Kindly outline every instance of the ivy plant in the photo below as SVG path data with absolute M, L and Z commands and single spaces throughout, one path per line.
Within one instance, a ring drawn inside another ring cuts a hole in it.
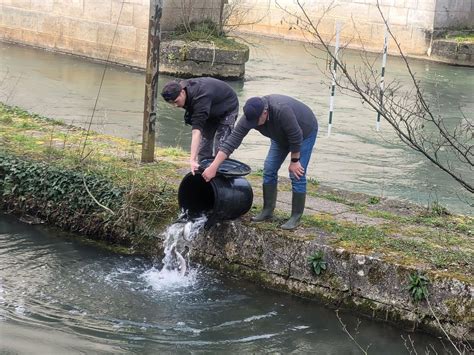
M 308 261 L 311 267 L 313 272 L 317 275 L 320 275 L 323 271 L 327 269 L 327 263 L 324 259 L 323 256 L 324 256 L 322 251 L 319 251 L 308 257 Z
M 429 279 L 424 275 L 417 272 L 409 275 L 409 283 L 408 290 L 414 302 L 418 302 L 428 297 L 428 291 Z

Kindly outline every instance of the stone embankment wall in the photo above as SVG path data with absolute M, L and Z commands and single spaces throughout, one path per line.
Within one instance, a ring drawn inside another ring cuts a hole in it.
M 451 64 L 461 65 L 472 66 L 474 65 L 474 42 L 459 42 L 455 40 L 443 39 L 438 39 L 433 42 L 430 56 L 434 59 L 441 62 L 445 62 Z
M 454 338 L 473 341 L 474 337 L 472 319 L 473 296 L 474 292 L 472 285 L 452 278 L 433 277 L 427 272 L 431 280 L 429 295 L 429 302 L 414 303 L 410 297 L 407 280 L 416 270 L 393 262 L 384 261 L 376 255 L 365 255 L 351 253 L 343 249 L 336 249 L 324 243 L 324 236 L 317 232 L 312 239 L 299 239 L 293 235 L 284 236 L 279 233 L 257 229 L 237 221 L 216 225 L 196 240 L 192 255 L 204 263 L 232 273 L 242 275 L 264 286 L 321 301 L 328 306 L 356 311 L 368 317 L 401 325 L 410 330 L 420 329 L 435 334 L 443 335 L 434 315 L 438 318 L 444 330 Z M 308 257 L 321 250 L 328 267 L 321 275 L 314 275 L 308 263 Z
M 147 40 L 149 21 L 149 0 L 66 0 L 62 1 L 52 0 L 0 0 L 0 40 L 31 45 L 56 51 L 80 55 L 101 60 L 106 60 L 110 50 L 109 61 L 145 69 L 146 62 Z M 177 24 L 203 18 L 211 18 L 217 21 L 219 17 L 218 0 L 165 0 L 161 24 L 163 31 L 172 30 Z
M 245 64 L 249 58 L 249 50 L 247 46 L 232 49 L 216 48 L 213 44 L 200 42 L 185 43 L 184 41 L 174 40 L 162 43 L 160 50 L 160 72 L 184 77 L 188 77 L 209 76 L 228 79 L 243 79 L 245 72 Z
M 341 23 L 341 42 L 353 48 L 381 51 L 383 45 L 385 26 L 376 4 L 378 2 L 383 13 L 406 54 L 417 55 L 424 55 L 428 53 L 432 42 L 432 35 L 437 31 L 445 29 L 473 27 L 474 21 L 474 6 L 472 0 L 334 0 L 323 0 L 319 1 L 303 1 L 306 11 L 314 23 L 320 21 L 318 29 L 325 40 L 334 41 L 337 23 Z M 241 11 L 234 13 L 233 23 L 245 23 L 249 25 L 238 27 L 244 31 L 289 39 L 304 40 L 311 40 L 312 36 L 302 32 L 300 28 L 302 21 L 288 13 L 303 17 L 301 12 L 293 0 L 278 0 L 277 2 L 262 0 L 243 2 Z M 390 40 L 389 47 L 389 53 L 397 54 L 396 46 Z M 332 2 L 334 6 L 330 11 L 326 12 Z

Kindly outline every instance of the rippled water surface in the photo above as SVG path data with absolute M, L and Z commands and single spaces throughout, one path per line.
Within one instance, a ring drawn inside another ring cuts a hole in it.
M 68 235 L 42 227 L 23 224 L 8 216 L 0 215 L 0 353 L 15 354 L 57 354 L 90 353 L 98 354 L 135 353 L 145 354 L 170 353 L 253 353 L 257 352 L 339 354 L 360 354 L 359 350 L 343 331 L 334 311 L 321 307 L 316 303 L 261 289 L 251 284 L 195 265 L 187 277 L 162 277 L 151 262 L 139 257 L 119 256 Z M 369 346 L 372 354 L 397 354 L 406 353 L 403 337 L 408 340 L 408 334 L 385 324 L 340 314 L 342 320 L 363 348 Z M 442 347 L 437 339 L 420 334 L 410 334 L 419 353 L 432 345 L 442 354 Z
M 428 204 L 437 201 L 457 212 L 474 215 L 474 208 L 462 201 L 472 202 L 472 195 L 463 191 L 459 185 L 425 159 L 399 143 L 389 126 L 382 121 L 382 132 L 375 132 L 376 114 L 362 105 L 359 99 L 338 93 L 336 97 L 332 136 L 327 138 L 327 124 L 329 96 L 329 84 L 317 67 L 325 69 L 326 62 L 311 55 L 302 43 L 250 37 L 252 43 L 250 59 L 246 66 L 246 81 L 230 83 L 237 91 L 241 105 L 251 96 L 275 93 L 287 94 L 303 101 L 313 109 L 320 121 L 320 132 L 308 171 L 308 175 L 334 187 L 368 193 L 372 195 L 404 199 L 423 204 Z M 69 56 L 0 43 L 0 100 L 51 117 L 84 127 L 88 126 L 98 92 L 104 65 Z M 117 67 L 108 67 L 92 125 L 96 131 L 141 141 L 144 88 L 144 74 L 130 71 Z M 414 60 L 410 60 L 412 67 L 434 113 L 443 116 L 447 125 L 454 125 L 465 117 L 471 119 L 474 111 L 474 69 Z M 177 145 L 189 150 L 190 128 L 184 126 L 182 119 L 183 111 L 171 107 L 159 98 L 158 105 L 157 143 L 162 146 Z M 269 144 L 268 139 L 252 131 L 233 156 L 257 169 L 262 168 Z M 403 62 L 398 57 L 388 57 L 386 80 L 400 79 L 403 87 L 410 83 Z M 358 52 L 347 52 L 345 56 L 349 67 L 362 64 Z M 468 181 L 473 183 L 474 171 L 467 169 L 464 173 Z M 171 77 L 161 76 L 159 83 L 160 89 Z M 374 57 L 374 66 L 380 65 L 380 60 Z M 282 167 L 280 173 L 287 176 L 287 169 Z

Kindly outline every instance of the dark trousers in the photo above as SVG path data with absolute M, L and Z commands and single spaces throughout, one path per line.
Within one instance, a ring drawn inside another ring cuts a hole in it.
M 213 121 L 207 121 L 204 126 L 202 132 L 201 142 L 200 143 L 198 157 L 199 161 L 205 158 L 212 157 L 216 155 L 219 147 L 222 142 L 226 140 L 231 133 L 234 127 L 236 119 L 237 119 L 238 111 L 234 111 L 226 116 L 219 120 Z

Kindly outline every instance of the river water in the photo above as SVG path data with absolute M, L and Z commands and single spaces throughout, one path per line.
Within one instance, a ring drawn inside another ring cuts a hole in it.
M 180 279 L 160 280 L 158 271 L 150 261 L 136 256 L 119 256 L 71 235 L 41 226 L 32 226 L 20 222 L 10 216 L 0 215 L 0 354 L 73 354 L 78 353 L 111 354 L 128 353 L 147 354 L 170 353 L 285 353 L 360 354 L 358 348 L 343 331 L 335 312 L 310 301 L 263 289 L 243 281 L 194 265 L 189 275 Z M 344 313 L 339 313 L 343 323 L 363 348 L 369 347 L 370 354 L 407 354 L 404 339 L 409 343 L 409 335 L 418 353 L 424 353 L 433 346 L 439 355 L 444 353 L 442 344 L 435 338 L 422 334 L 409 334 L 383 323 L 360 319 Z
M 436 201 L 458 213 L 474 215 L 474 208 L 465 202 L 472 202 L 472 194 L 462 191 L 458 184 L 422 157 L 399 143 L 389 126 L 383 122 L 381 132 L 375 132 L 376 114 L 363 106 L 359 99 L 337 93 L 335 101 L 335 112 L 331 137 L 327 137 L 327 127 L 329 88 L 318 68 L 325 68 L 325 61 L 310 55 L 302 43 L 263 38 L 251 38 L 253 43 L 244 81 L 230 83 L 237 91 L 242 107 L 247 97 L 276 93 L 291 95 L 305 102 L 315 111 L 320 123 L 320 132 L 313 157 L 308 170 L 308 175 L 334 187 L 412 201 L 426 205 Z M 92 130 L 141 141 L 144 88 L 144 74 L 117 67 L 108 67 L 100 96 L 98 90 L 105 65 L 91 62 L 70 56 L 60 55 L 30 48 L 0 43 L 0 100 L 46 116 L 84 127 L 88 126 L 97 95 L 97 108 L 92 123 Z M 421 81 L 421 85 L 434 112 L 441 114 L 449 125 L 459 122 L 465 114 L 471 121 L 474 110 L 474 69 L 415 60 L 411 60 L 413 70 Z M 182 119 L 183 111 L 170 107 L 159 98 L 158 103 L 158 126 L 157 143 L 162 146 L 179 146 L 189 149 L 190 129 L 184 126 Z M 250 164 L 254 170 L 261 168 L 269 146 L 268 139 L 252 131 L 234 157 Z M 388 57 L 386 80 L 399 79 L 405 86 L 409 81 L 403 63 L 398 57 Z M 350 66 L 362 64 L 357 53 L 348 51 L 345 56 Z M 172 77 L 160 76 L 159 89 Z M 463 172 L 472 183 L 474 173 L 472 169 Z M 286 176 L 286 167 L 279 172 Z

